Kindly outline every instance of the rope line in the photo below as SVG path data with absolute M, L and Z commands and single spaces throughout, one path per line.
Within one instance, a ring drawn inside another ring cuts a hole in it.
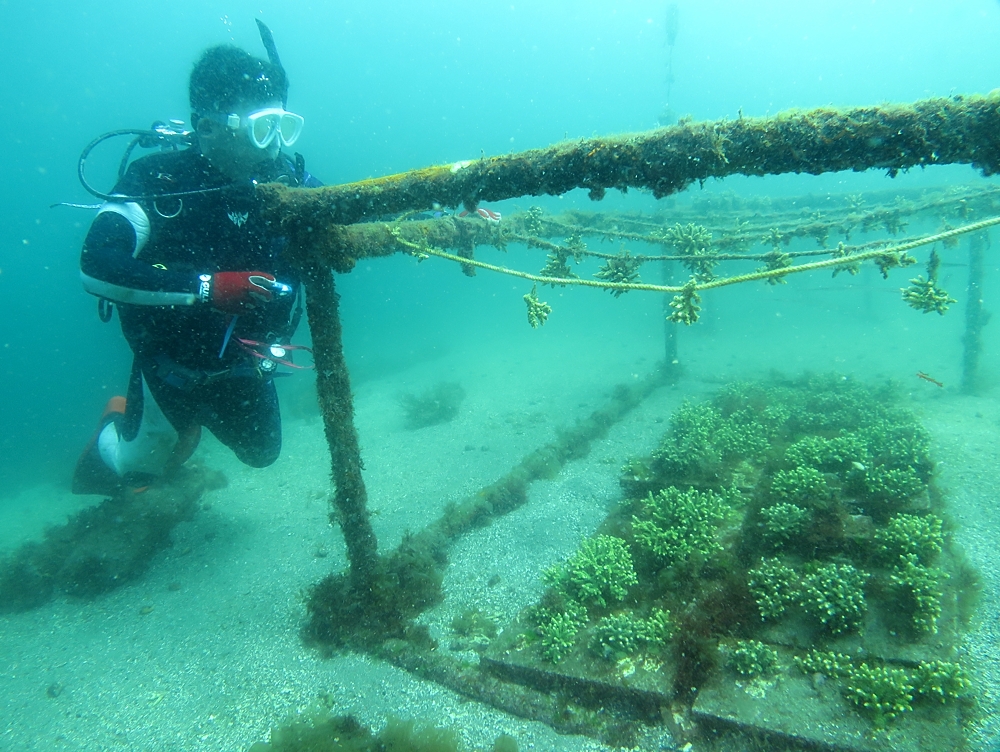
M 766 270 L 695 284 L 693 288 L 695 292 L 753 281 L 778 278 L 792 274 L 848 265 L 880 257 L 898 256 L 916 248 L 943 241 L 1000 224 L 1000 216 L 998 216 L 890 247 L 772 270 Z M 404 239 L 396 228 L 386 224 L 386 229 L 396 242 L 405 247 L 420 260 L 427 256 L 434 256 L 466 265 L 555 287 L 570 285 L 616 291 L 643 291 L 669 293 L 675 294 L 692 288 L 686 286 L 662 285 L 643 283 L 616 283 L 576 278 L 562 278 L 533 274 L 453 254 L 425 245 L 420 245 Z M 835 253 L 831 249 L 822 253 Z

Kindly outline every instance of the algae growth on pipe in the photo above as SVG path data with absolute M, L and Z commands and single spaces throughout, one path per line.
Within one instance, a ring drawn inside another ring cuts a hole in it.
M 578 187 L 588 189 L 592 198 L 601 199 L 607 189 L 647 189 L 659 198 L 682 191 L 696 182 L 738 174 L 758 176 L 791 173 L 817 174 L 847 170 L 885 169 L 891 174 L 920 165 L 969 164 L 988 176 L 1000 171 L 1000 93 L 921 100 L 912 104 L 788 111 L 769 117 L 683 123 L 642 133 L 565 142 L 541 149 L 443 165 L 343 185 L 296 190 L 275 183 L 258 187 L 265 215 L 277 222 L 302 246 L 325 241 L 322 235 L 328 228 L 404 211 L 422 211 L 436 204 L 473 207 L 480 201 L 494 201 L 531 195 L 560 195 Z

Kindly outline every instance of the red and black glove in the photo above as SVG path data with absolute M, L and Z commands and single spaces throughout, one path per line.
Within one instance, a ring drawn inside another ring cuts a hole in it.
M 213 274 L 201 274 L 198 278 L 198 297 L 201 302 L 210 304 L 216 309 L 224 312 L 237 314 L 269 302 L 273 299 L 276 280 L 274 276 L 265 272 L 255 271 L 224 271 Z

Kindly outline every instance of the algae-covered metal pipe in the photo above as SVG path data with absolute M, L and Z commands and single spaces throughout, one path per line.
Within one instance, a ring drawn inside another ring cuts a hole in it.
M 292 189 L 275 184 L 258 187 L 266 215 L 280 223 L 301 247 L 337 241 L 328 228 L 404 211 L 429 209 L 433 204 L 471 207 L 482 201 L 494 201 L 530 195 L 560 195 L 578 187 L 588 189 L 592 198 L 600 199 L 608 188 L 642 188 L 660 198 L 684 190 L 695 182 L 737 174 L 756 175 L 886 169 L 891 174 L 913 167 L 941 164 L 970 164 L 988 176 L 1000 171 L 1000 91 L 992 94 L 929 99 L 910 104 L 786 111 L 771 117 L 697 122 L 690 121 L 642 133 L 566 142 L 540 149 L 427 168 L 348 184 L 310 189 Z
M 985 262 L 985 251 L 990 241 L 988 231 L 970 234 L 968 242 L 968 254 L 969 262 L 965 309 L 965 329 L 962 339 L 963 346 L 962 369 L 962 392 L 966 394 L 974 394 L 977 387 L 977 375 L 982 347 L 982 330 L 989 318 L 989 314 L 983 310 L 983 282 Z
M 367 592 L 377 565 L 377 543 L 367 508 L 367 493 L 361 472 L 363 467 L 357 434 L 353 419 L 354 409 L 349 374 L 343 352 L 339 307 L 332 273 L 326 268 L 312 268 L 307 278 L 307 310 L 317 371 L 317 390 L 332 467 L 332 475 L 335 485 L 332 516 L 340 525 L 345 537 L 353 587 L 358 592 Z

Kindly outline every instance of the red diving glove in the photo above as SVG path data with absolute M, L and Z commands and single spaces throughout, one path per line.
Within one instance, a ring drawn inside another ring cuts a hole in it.
M 264 272 L 254 271 L 225 271 L 212 274 L 201 274 L 198 278 L 198 297 L 201 302 L 210 304 L 218 310 L 229 313 L 239 313 L 271 301 L 278 283 L 273 275 Z

